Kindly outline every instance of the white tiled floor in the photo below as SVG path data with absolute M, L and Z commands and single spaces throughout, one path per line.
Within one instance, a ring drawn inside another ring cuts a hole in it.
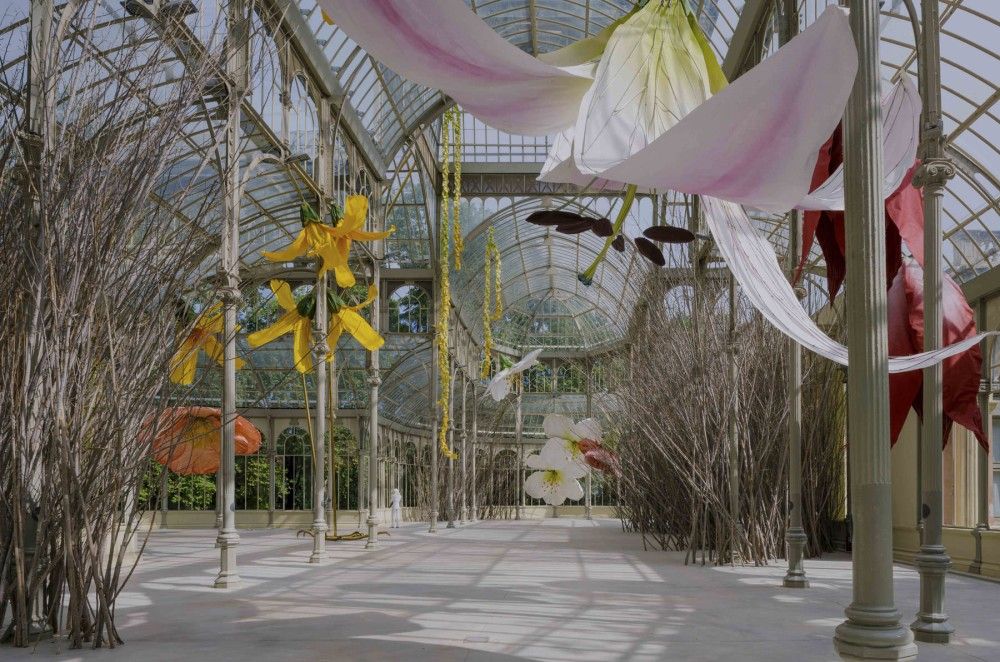
M 522 659 L 566 661 L 753 660 L 780 661 L 836 660 L 830 638 L 850 597 L 850 565 L 844 556 L 807 561 L 812 587 L 806 590 L 781 589 L 782 567 L 685 567 L 679 554 L 643 550 L 638 536 L 623 533 L 618 522 L 557 519 L 541 521 L 487 522 L 427 535 L 425 525 L 411 524 L 383 539 L 380 551 L 364 552 L 362 542 L 330 543 L 332 560 L 322 567 L 306 564 L 312 542 L 286 530 L 244 531 L 239 551 L 243 586 L 225 591 L 210 589 L 217 563 L 213 531 L 165 531 L 154 534 L 140 567 L 118 605 L 124 645 L 114 651 L 67 651 L 63 643 L 47 643 L 30 652 L 0 647 L 1 660 L 189 660 L 193 662 L 312 660 L 505 661 Z M 1000 585 L 963 577 L 948 577 L 948 608 L 959 635 L 951 646 L 921 645 L 921 661 L 1000 660 Z M 896 569 L 897 605 L 909 623 L 917 605 L 918 578 L 911 568 Z

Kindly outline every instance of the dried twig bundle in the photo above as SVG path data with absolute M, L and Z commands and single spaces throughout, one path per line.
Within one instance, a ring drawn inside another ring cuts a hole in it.
M 0 622 L 15 645 L 28 645 L 35 630 L 65 631 L 72 647 L 114 645 L 121 641 L 115 626 L 115 602 L 130 574 L 134 557 L 129 551 L 140 525 L 141 505 L 135 502 L 140 483 L 150 466 L 149 435 L 139 435 L 140 425 L 183 397 L 167 383 L 169 357 L 187 330 L 182 312 L 197 283 L 199 300 L 214 299 L 214 286 L 204 279 L 215 259 L 220 182 L 219 136 L 223 125 L 216 115 L 218 85 L 209 84 L 223 66 L 210 52 L 179 63 L 176 46 L 151 24 L 141 21 L 109 27 L 101 3 L 78 0 L 59 7 L 52 23 L 50 39 L 40 42 L 33 59 L 31 105 L 28 79 L 3 81 L 18 96 L 4 96 L 0 106 L 0 249 L 5 261 L 0 273 L 0 412 Z M 184 139 L 200 127 L 211 137 L 198 146 Z M 190 199 L 205 200 L 202 209 L 192 209 Z
M 783 554 L 787 479 L 785 338 L 745 305 L 729 306 L 728 274 L 722 269 L 701 271 L 696 282 L 691 271 L 681 269 L 674 273 L 691 273 L 692 279 L 672 280 L 656 274 L 648 280 L 643 304 L 633 321 L 627 369 L 615 375 L 612 387 L 622 469 L 618 490 L 625 523 L 661 549 L 687 550 L 687 560 L 718 563 L 747 562 L 762 564 Z M 804 379 L 804 455 L 806 526 L 815 553 L 830 544 L 830 521 L 837 508 L 842 476 L 840 458 L 843 446 L 836 400 L 838 380 L 830 378 L 833 370 L 826 361 L 806 359 Z

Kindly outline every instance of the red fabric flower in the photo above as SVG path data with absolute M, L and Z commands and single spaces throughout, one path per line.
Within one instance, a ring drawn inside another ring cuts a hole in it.
M 888 298 L 889 356 L 905 356 L 923 351 L 923 298 L 924 224 L 922 190 L 912 187 L 912 178 L 920 164 L 918 160 L 907 173 L 899 187 L 885 202 L 886 255 Z M 982 356 L 977 346 L 943 361 L 942 391 L 944 418 L 944 441 L 946 445 L 952 422 L 957 422 L 973 432 L 982 446 L 987 447 L 977 400 Z M 803 220 L 802 250 L 796 280 L 801 273 L 815 239 L 819 244 L 826 262 L 829 298 L 833 301 L 842 285 L 846 270 L 844 212 L 806 211 Z M 975 335 L 976 331 L 973 313 L 960 288 L 950 276 L 943 274 L 943 344 L 947 345 Z M 895 443 L 911 407 L 922 414 L 922 371 L 890 374 L 890 440 Z M 843 163 L 842 130 L 840 125 L 820 150 L 811 183 L 814 191 Z M 917 263 L 903 261 L 901 245 L 904 241 Z
M 149 419 L 144 423 L 140 432 L 140 440 L 149 442 L 149 435 L 155 434 L 152 440 L 152 451 L 157 462 L 168 467 L 173 472 L 180 475 L 211 474 L 218 471 L 220 464 L 221 426 L 221 411 L 217 408 L 195 406 L 191 407 L 175 407 L 164 410 L 157 419 Z M 246 418 L 237 415 L 235 423 L 235 455 L 252 455 L 261 447 L 261 432 Z
M 989 450 L 977 399 L 981 370 L 982 355 L 979 346 L 943 361 L 942 392 L 944 418 L 943 445 L 947 444 L 952 423 L 956 422 L 973 432 L 981 446 Z M 923 350 L 923 321 L 924 309 L 923 286 L 923 270 L 915 262 L 907 261 L 900 269 L 889 292 L 888 320 L 889 324 L 889 352 L 892 356 L 913 354 Z M 976 334 L 974 315 L 960 287 L 948 274 L 944 274 L 942 293 L 943 345 L 953 344 Z M 891 442 L 895 443 L 911 406 L 922 416 L 922 371 L 912 371 L 890 375 L 890 411 Z

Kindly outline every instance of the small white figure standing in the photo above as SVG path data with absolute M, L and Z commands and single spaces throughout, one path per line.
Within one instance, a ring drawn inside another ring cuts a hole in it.
M 391 528 L 400 528 L 401 514 L 401 494 L 398 488 L 393 488 L 391 495 Z

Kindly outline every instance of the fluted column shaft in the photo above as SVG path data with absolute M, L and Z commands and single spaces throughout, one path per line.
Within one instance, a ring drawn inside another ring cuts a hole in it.
M 315 307 L 313 359 L 316 383 L 316 405 L 313 414 L 314 419 L 312 444 L 313 448 L 313 520 L 312 524 L 313 538 L 313 549 L 308 563 L 320 563 L 327 558 L 326 547 L 326 534 L 328 527 L 326 520 L 326 493 L 325 476 L 326 456 L 325 452 L 327 409 L 327 368 L 326 356 L 336 349 L 329 347 L 326 338 L 328 326 L 327 285 L 325 275 L 317 277 L 315 288 Z
M 593 472 L 592 468 L 588 467 L 585 482 L 585 518 L 589 520 L 593 518 L 592 504 Z M 588 363 L 586 382 L 586 408 L 585 412 L 587 418 L 592 417 L 593 386 L 592 379 L 593 365 Z
M 859 68 L 844 118 L 845 212 L 847 280 L 846 310 L 849 358 L 848 385 L 848 426 L 852 507 L 854 527 L 852 603 L 845 611 L 848 619 L 836 629 L 835 646 L 840 656 L 857 659 L 913 659 L 917 652 L 911 631 L 899 624 L 900 615 L 893 602 L 892 507 L 888 403 L 888 366 L 883 181 L 882 124 L 880 101 L 879 11 L 878 0 L 851 0 L 850 22 L 858 51 Z
M 439 416 L 438 393 L 439 389 L 438 372 L 438 354 L 437 343 L 432 341 L 432 355 L 430 377 L 431 406 L 433 414 L 433 421 L 430 434 L 430 474 L 429 533 L 437 533 L 438 505 L 438 436 Z
M 379 416 L 378 411 L 379 389 L 381 382 L 379 349 L 370 351 L 369 402 L 369 509 L 367 521 L 368 535 L 365 549 L 377 549 L 378 545 L 379 471 L 378 452 L 378 434 Z M 377 295 L 371 304 L 371 323 L 375 331 L 379 333 L 381 325 L 380 302 L 381 295 Z M 374 283 L 379 284 L 380 269 L 378 260 L 373 260 L 372 269 Z M 375 248 L 378 250 L 382 247 L 380 242 Z
M 467 427 L 466 429 L 467 417 L 466 409 L 467 403 L 467 394 L 468 380 L 463 376 L 462 384 L 461 415 L 461 440 L 460 473 L 460 523 L 465 524 L 468 518 L 467 485 Z
M 221 502 L 221 526 L 216 540 L 220 551 L 220 569 L 214 584 L 215 588 L 226 588 L 239 584 L 236 549 L 240 540 L 235 521 L 235 428 L 236 406 L 236 325 L 237 309 L 241 299 L 239 287 L 239 226 L 241 187 L 240 150 L 241 101 L 246 88 L 246 56 L 245 31 L 237 27 L 243 24 L 244 4 L 237 0 L 228 6 L 227 21 L 231 34 L 238 36 L 226 40 L 226 70 L 229 81 L 227 104 L 228 115 L 225 136 L 226 151 L 225 158 L 224 212 L 220 240 L 220 273 L 223 295 L 223 337 L 222 422 L 220 451 L 221 493 L 216 496 Z
M 521 385 L 519 383 L 517 389 L 515 416 L 515 436 L 518 450 L 517 461 L 517 478 L 516 483 L 518 492 L 515 519 L 520 520 L 524 514 L 523 512 L 526 504 L 524 488 L 524 462 L 525 458 L 523 436 L 523 422 L 522 399 Z M 520 375 L 517 380 L 521 380 Z
M 786 533 L 785 537 L 787 569 L 782 585 L 791 588 L 805 588 L 809 586 L 804 567 L 805 548 L 808 541 L 802 522 L 801 466 L 802 448 L 802 412 L 801 391 L 802 385 L 801 346 L 793 340 L 787 339 L 787 369 L 786 374 L 787 400 L 789 411 L 787 436 L 788 454 L 788 492 Z M 788 214 L 789 230 L 788 255 L 787 265 L 790 280 L 793 284 L 801 252 L 802 213 L 794 210 Z M 798 0 L 782 0 L 780 40 L 783 45 L 796 36 L 799 30 Z
M 938 0 L 922 0 L 922 54 L 920 69 L 923 104 L 921 145 L 923 161 L 914 178 L 914 185 L 923 187 L 924 235 L 924 351 L 940 348 L 943 339 L 941 302 L 943 274 L 941 207 L 945 184 L 954 174 L 954 169 L 944 152 L 941 107 Z M 951 563 L 942 542 L 942 456 L 943 438 L 942 365 L 937 363 L 923 370 L 923 417 L 921 429 L 921 458 L 920 467 L 922 531 L 921 549 L 915 560 L 920 576 L 920 608 L 911 626 L 918 641 L 947 643 L 954 630 L 944 610 L 945 576 Z
M 992 472 L 992 465 L 990 451 L 980 446 L 977 450 L 977 476 L 978 480 L 977 499 L 976 531 L 990 530 L 990 513 L 989 509 Z M 994 340 L 987 338 L 980 345 L 983 358 L 980 390 L 978 396 L 978 402 L 984 427 L 984 431 L 990 450 L 997 440 L 992 438 L 991 404 L 990 400 L 992 388 L 991 379 L 991 351 Z M 977 328 L 981 331 L 988 328 L 987 300 L 981 299 L 977 304 Z
M 449 455 L 448 462 L 448 472 L 447 523 L 446 528 L 455 528 L 455 475 L 454 458 Z M 448 443 L 450 449 L 454 450 L 455 414 L 455 409 L 454 386 L 457 376 L 457 368 L 453 368 L 451 372 L 451 378 L 449 382 L 449 410 Z

